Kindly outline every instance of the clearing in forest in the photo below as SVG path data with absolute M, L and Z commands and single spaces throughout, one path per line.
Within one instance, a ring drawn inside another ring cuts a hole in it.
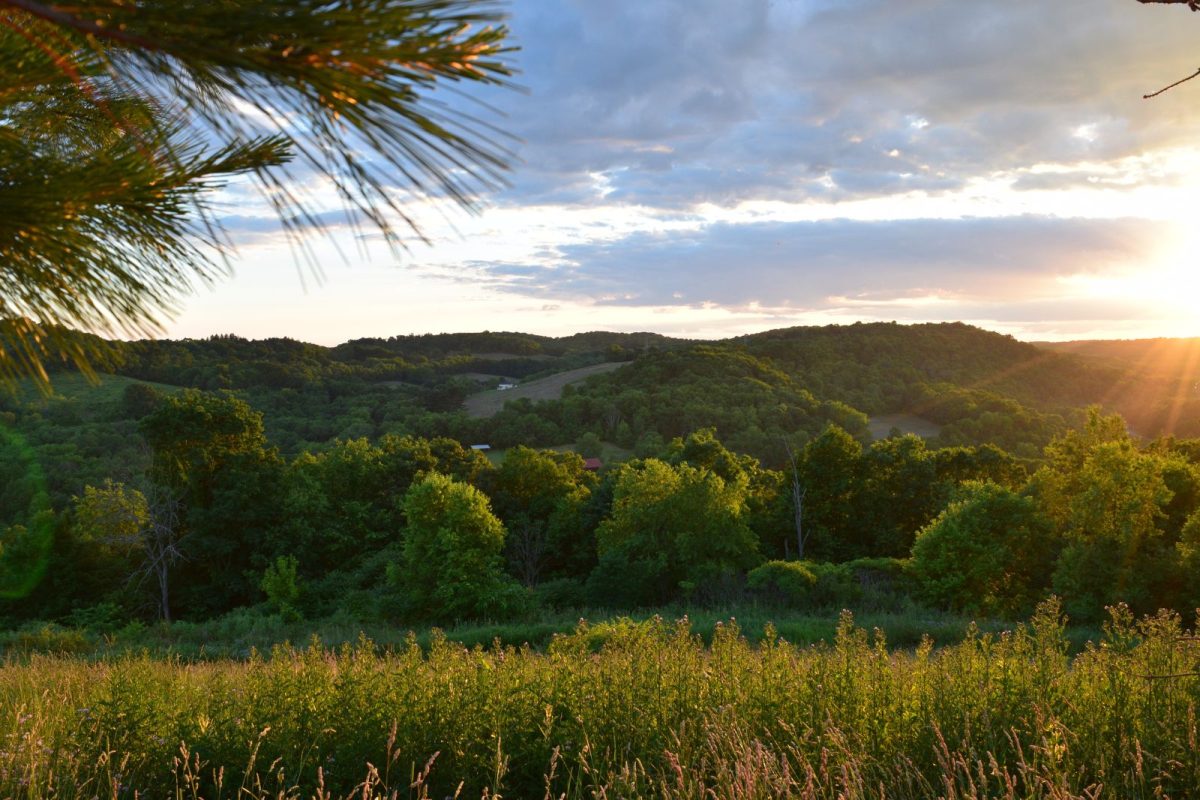
M 521 384 L 515 388 L 503 391 L 493 390 L 471 395 L 465 401 L 464 406 L 469 415 L 476 418 L 485 418 L 493 416 L 501 410 L 507 401 L 528 398 L 532 400 L 558 399 L 567 385 L 577 383 L 592 375 L 610 372 L 619 368 L 628 362 L 606 362 L 598 364 L 554 374 L 547 377 Z
M 890 414 L 871 417 L 868 422 L 869 431 L 875 440 L 887 438 L 893 427 L 906 434 L 912 433 L 928 440 L 939 435 L 941 431 L 941 426 L 924 418 L 909 414 Z

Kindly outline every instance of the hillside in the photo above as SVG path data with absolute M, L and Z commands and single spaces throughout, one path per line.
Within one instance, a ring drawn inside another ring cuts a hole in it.
M 1035 457 L 1049 440 L 1082 421 L 1082 409 L 1094 403 L 1123 414 L 1141 435 L 1200 435 L 1200 405 L 1192 389 L 1199 378 L 1193 345 L 1184 342 L 1031 344 L 962 324 L 890 324 L 788 328 L 722 341 L 691 342 L 645 333 L 592 332 L 557 338 L 506 332 L 428 335 L 356 340 L 329 348 L 286 339 L 253 341 L 231 336 L 179 341 L 100 342 L 108 373 L 161 386 L 236 391 L 263 414 L 268 438 L 287 455 L 325 448 L 338 439 L 378 438 L 387 434 L 446 435 L 465 441 L 487 441 L 498 447 L 558 445 L 591 434 L 631 451 L 652 452 L 670 439 L 709 426 L 736 448 L 775 466 L 783 462 L 787 447 L 800 447 L 832 421 L 868 442 L 867 417 L 917 419 L 919 431 L 939 445 L 992 443 L 1025 457 Z M 48 403 L 56 422 L 40 421 L 50 439 L 49 430 L 95 417 L 86 395 L 75 392 L 78 407 L 70 411 L 71 397 Z M 493 389 L 502 378 L 518 381 L 520 389 L 498 393 Z M 893 426 L 876 423 L 876 437 Z
M 1200 436 L 1200 338 L 1176 339 L 1157 338 L 1138 340 L 1102 340 L 1053 343 L 1038 342 L 1037 346 L 1044 351 L 1070 355 L 1085 363 L 1114 376 L 1098 401 L 1121 412 L 1133 428 L 1147 435 L 1166 433 L 1187 437 Z
M 477 334 L 325 348 L 288 340 L 107 343 L 109 372 L 95 386 L 73 372 L 54 374 L 55 394 L 1 395 L 0 590 L 10 592 L 0 617 L 121 621 L 165 613 L 165 589 L 147 611 L 145 585 L 127 581 L 140 556 L 123 544 L 128 527 L 183 515 L 186 559 L 171 567 L 171 601 L 184 619 L 206 619 L 271 600 L 276 613 L 450 620 L 507 617 L 529 608 L 648 608 L 682 600 L 704 603 L 795 594 L 796 602 L 835 603 L 857 596 L 863 569 L 892 585 L 915 578 L 897 558 L 926 564 L 918 594 L 948 609 L 1021 613 L 1052 590 L 1068 600 L 1071 615 L 1094 621 L 1111 602 L 1133 600 L 1142 608 L 1192 608 L 1200 498 L 1200 442 L 1147 443 L 1130 438 L 1125 420 L 1089 413 L 1088 402 L 1112 407 L 1131 370 L 1116 358 L 1055 352 L 964 325 L 890 325 L 790 329 L 717 342 L 647 341 L 602 335 L 547 341 L 510 334 Z M 467 584 L 430 596 L 442 533 L 464 526 L 483 549 L 475 560 L 440 562 Z M 1157 390 L 1181 381 L 1168 363 L 1138 381 L 1144 402 L 1171 402 Z M 529 365 L 525 392 L 492 390 L 486 377 Z M 964 587 L 962 565 L 987 562 L 1000 571 L 992 584 Z M 1129 562 L 1110 559 L 1113 542 L 1135 529 L 1144 545 Z M 942 525 L 943 545 L 918 545 L 940 514 L 961 514 Z M 981 541 L 1007 549 L 1014 534 L 1017 548 L 997 562 L 978 555 Z M 799 554 L 835 568 L 787 566 Z M 479 442 L 505 454 L 493 462 L 469 445 Z M 580 454 L 602 451 L 605 463 L 588 465 Z M 1026 583 L 1015 595 L 1006 588 L 1013 574 Z M 549 587 L 536 597 L 517 585 Z M 1179 415 L 1176 430 L 1196 421 Z

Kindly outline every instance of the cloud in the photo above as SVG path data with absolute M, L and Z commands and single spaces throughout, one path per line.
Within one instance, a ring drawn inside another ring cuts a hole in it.
M 511 16 L 528 96 L 503 98 L 511 129 L 525 140 L 513 187 L 501 197 L 502 203 L 637 204 L 668 208 L 759 199 L 834 200 L 914 191 L 939 192 L 958 188 L 973 178 L 1039 164 L 1110 160 L 1198 140 L 1200 117 L 1188 99 L 1167 96 L 1156 104 L 1141 101 L 1142 93 L 1190 71 L 1194 33 L 1187 15 L 1127 2 L 1098 7 L 1093 0 L 969 4 L 950 0 L 742 0 L 733 7 L 725 0 L 612 0 L 605 1 L 515 0 Z
M 555 258 L 533 263 L 475 262 L 469 266 L 464 278 L 486 282 L 499 290 L 537 298 L 638 306 L 682 306 L 757 307 L 802 310 L 841 308 L 877 313 L 888 304 L 928 310 L 931 299 L 964 305 L 1053 300 L 1067 296 L 1060 279 L 1085 273 L 1099 274 L 1135 266 L 1154 242 L 1174 234 L 1172 225 L 1138 220 L 1059 219 L 1027 216 L 1006 218 L 744 223 L 724 223 L 675 232 L 637 232 L 616 240 L 561 245 Z
M 217 224 L 236 246 L 268 245 L 283 242 L 288 234 L 278 215 L 272 215 L 270 209 L 260 202 L 257 214 L 227 214 L 216 219 Z M 314 212 L 307 217 L 292 217 L 289 222 L 297 233 L 311 232 L 328 233 L 338 230 L 367 230 L 369 235 L 374 230 L 367 219 L 360 213 L 350 210 L 329 210 L 320 212 Z

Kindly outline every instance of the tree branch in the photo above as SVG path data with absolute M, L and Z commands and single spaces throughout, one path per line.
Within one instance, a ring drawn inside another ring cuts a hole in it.
M 151 51 L 157 51 L 162 48 L 151 40 L 116 29 L 103 26 L 93 21 L 82 19 L 57 7 L 32 0 L 0 0 L 0 6 L 6 6 L 17 9 L 36 17 L 72 30 L 102 39 L 109 40 Z
M 1151 99 L 1160 95 L 1180 85 L 1196 78 L 1200 76 L 1200 68 L 1196 72 L 1151 94 L 1143 95 L 1143 99 Z M 1139 2 L 1174 2 L 1177 0 L 1139 0 Z
M 1185 4 L 1193 11 L 1200 11 L 1200 0 L 1138 0 L 1139 3 L 1146 4 Z

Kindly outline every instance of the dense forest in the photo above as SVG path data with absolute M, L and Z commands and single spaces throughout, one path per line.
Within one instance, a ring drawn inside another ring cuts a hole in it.
M 858 325 L 778 331 L 724 342 L 687 342 L 646 334 L 585 334 L 557 339 L 499 332 L 364 340 L 328 348 L 287 340 L 250 341 L 228 336 L 199 341 L 103 342 L 105 374 L 96 383 L 68 370 L 54 373 L 54 395 L 19 392 L 2 398 L 0 614 L 9 627 L 34 619 L 103 626 L 157 618 L 207 619 L 249 606 L 290 620 L 334 614 L 411 624 L 519 617 L 534 610 L 754 603 L 794 608 L 916 604 L 998 617 L 1020 617 L 1053 592 L 1076 620 L 1097 620 L 1114 601 L 1140 612 L 1200 605 L 1200 443 L 1163 434 L 1196 424 L 1186 413 L 1134 435 L 1116 411 L 1128 369 L 1118 360 L 1057 353 L 962 325 Z M 473 394 L 601 362 L 622 366 L 563 387 L 560 397 L 510 402 L 490 418 L 467 415 L 460 404 Z M 897 429 L 872 437 L 869 421 L 888 412 L 924 420 L 940 431 L 927 439 Z M 1144 424 L 1161 404 L 1149 389 L 1178 386 L 1177 373 L 1162 365 L 1140 378 Z

